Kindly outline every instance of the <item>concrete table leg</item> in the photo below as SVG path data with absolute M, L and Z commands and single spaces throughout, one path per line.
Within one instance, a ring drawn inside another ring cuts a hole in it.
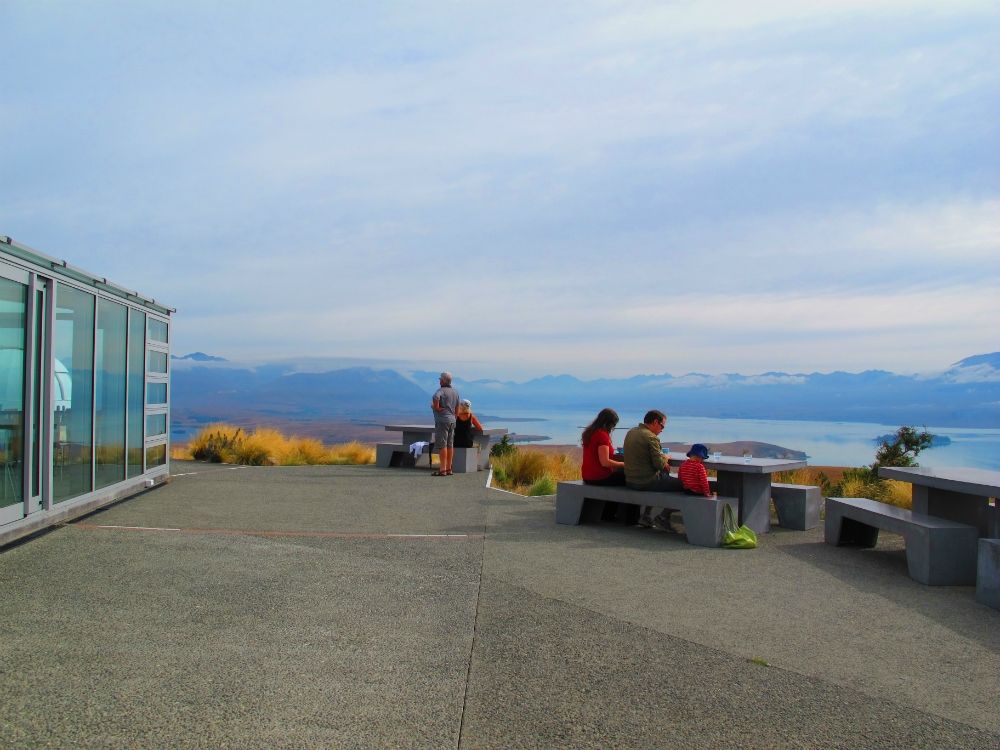
M 975 599 L 980 602 L 995 609 L 1000 610 L 1000 539 L 978 539 L 978 561 Z
M 992 535 L 995 520 L 992 516 L 988 498 L 914 484 L 912 488 L 912 511 L 975 526 L 978 530 L 981 537 L 988 537 Z
M 740 499 L 740 523 L 749 527 L 758 534 L 770 532 L 770 518 L 771 484 L 770 475 L 764 474 L 742 474 L 742 485 Z
M 768 533 L 770 529 L 770 508 L 771 482 L 769 474 L 754 474 L 735 472 L 726 472 L 719 470 L 716 490 L 719 496 L 730 496 L 739 498 L 739 523 L 747 526 L 757 533 Z

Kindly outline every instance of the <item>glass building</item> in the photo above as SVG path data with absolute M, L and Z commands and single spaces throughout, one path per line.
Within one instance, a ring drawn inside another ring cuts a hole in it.
M 169 352 L 171 308 L 0 235 L 0 473 L 0 545 L 88 512 L 166 480 L 169 469 Z

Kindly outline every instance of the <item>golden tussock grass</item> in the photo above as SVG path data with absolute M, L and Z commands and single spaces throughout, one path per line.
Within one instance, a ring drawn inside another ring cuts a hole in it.
M 249 431 L 228 424 L 213 424 L 204 428 L 185 446 L 172 446 L 171 457 L 175 459 L 188 460 L 192 459 L 226 463 L 256 465 L 324 465 L 368 464 L 375 463 L 375 449 L 356 441 L 328 446 L 317 439 L 285 435 L 277 429 L 262 427 Z
M 505 455 L 492 458 L 493 475 L 495 486 L 520 494 L 552 494 L 555 490 L 555 482 L 580 479 L 580 467 L 575 458 L 567 453 L 545 453 L 523 448 Z

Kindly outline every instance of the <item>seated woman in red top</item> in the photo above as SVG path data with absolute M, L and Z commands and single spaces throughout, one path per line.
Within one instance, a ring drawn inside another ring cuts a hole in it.
M 613 458 L 614 450 L 611 439 L 611 432 L 618 424 L 619 416 L 613 409 L 605 408 L 600 411 L 595 419 L 584 431 L 582 437 L 583 452 L 581 472 L 584 483 L 598 485 L 625 485 L 624 463 Z

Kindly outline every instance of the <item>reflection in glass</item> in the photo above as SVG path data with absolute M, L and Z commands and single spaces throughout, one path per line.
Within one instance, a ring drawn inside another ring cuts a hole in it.
M 91 478 L 94 336 L 94 296 L 60 283 L 56 287 L 56 318 L 53 347 L 55 356 L 53 378 L 54 382 L 53 487 L 53 501 L 60 502 L 86 493 L 92 490 Z
M 163 445 L 153 446 L 146 450 L 146 460 L 147 470 L 154 467 L 164 465 L 166 462 L 166 446 L 164 443 Z
M 127 307 L 104 299 L 98 299 L 95 409 L 96 417 L 95 484 L 97 489 L 125 480 L 126 360 L 126 341 Z
M 27 286 L 5 278 L 0 278 L 0 509 L 23 503 L 23 465 L 22 456 L 24 413 L 24 396 L 23 391 L 25 358 Z M 17 517 L 23 516 L 23 506 L 20 512 L 12 507 L 11 512 Z M 14 520 L 3 513 L 3 520 Z
M 144 364 L 145 360 L 145 341 L 146 319 L 145 313 L 131 309 L 129 321 L 128 360 L 128 443 L 127 476 L 131 477 L 143 474 L 143 422 L 144 412 L 143 389 L 145 378 Z
M 150 373 L 158 373 L 163 374 L 167 372 L 167 354 L 159 351 L 150 350 L 148 356 L 148 368 Z
M 167 387 L 166 383 L 147 383 L 147 403 L 151 405 L 167 404 Z
M 165 343 L 168 341 L 168 326 L 166 322 L 149 316 L 149 337 L 150 341 Z
M 166 414 L 156 414 L 146 416 L 146 433 L 147 437 L 151 437 L 164 434 L 166 433 L 167 425 Z

